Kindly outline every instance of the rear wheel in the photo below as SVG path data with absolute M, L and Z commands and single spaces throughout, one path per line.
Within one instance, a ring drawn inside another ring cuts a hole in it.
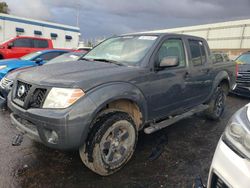
M 225 107 L 226 94 L 224 89 L 223 89 L 219 86 L 218 86 L 213 96 L 208 105 L 209 105 L 209 107 L 206 111 L 206 116 L 210 119 L 214 120 L 218 120 L 222 115 L 224 111 Z
M 79 150 L 81 158 L 84 164 L 89 168 L 96 173 L 100 175 L 105 176 L 109 175 L 117 171 L 123 167 L 129 160 L 132 156 L 134 152 L 136 146 L 138 134 L 136 127 L 133 120 L 127 113 L 121 112 L 113 112 L 99 117 L 94 125 L 86 143 Z

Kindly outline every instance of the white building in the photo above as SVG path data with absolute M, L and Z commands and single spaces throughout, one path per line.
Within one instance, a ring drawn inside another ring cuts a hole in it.
M 228 53 L 232 56 L 236 56 L 240 53 L 244 51 L 248 51 L 250 48 L 250 18 L 245 20 L 232 21 L 217 23 L 210 24 L 191 26 L 187 27 L 183 27 L 168 29 L 159 30 L 151 31 L 149 31 L 153 33 L 156 32 L 160 32 L 178 33 L 192 35 L 201 37 L 205 38 L 208 42 L 211 49 L 217 51 L 223 51 Z
M 80 35 L 80 29 L 77 27 L 70 26 L 66 25 L 58 24 L 50 22 L 40 21 L 32 19 L 23 18 L 15 16 L 4 14 L 0 14 L 0 43 L 9 39 L 17 36 L 18 35 L 29 36 L 33 36 L 52 39 L 54 47 L 57 48 L 77 48 L 78 46 Z

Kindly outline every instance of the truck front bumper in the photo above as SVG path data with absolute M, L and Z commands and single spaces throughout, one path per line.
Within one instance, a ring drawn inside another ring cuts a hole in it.
M 250 182 L 250 162 L 246 159 L 242 158 L 238 155 L 225 144 L 221 139 L 218 144 L 216 151 L 213 158 L 212 164 L 210 170 L 208 181 L 208 188 L 218 187 L 219 186 L 223 187 L 244 188 L 249 188 Z
M 232 94 L 233 93 L 240 96 L 246 97 L 250 97 L 250 87 L 248 85 L 240 84 L 236 84 L 236 87 L 232 90 Z
M 8 106 L 13 113 L 11 115 L 11 121 L 14 126 L 21 132 L 25 134 L 29 137 L 34 140 L 42 143 L 47 146 L 51 148 L 66 150 L 78 149 L 84 142 L 87 136 L 93 113 L 92 109 L 95 109 L 95 105 L 90 99 L 86 98 L 78 103 L 66 109 L 58 110 L 60 109 L 30 109 L 26 110 L 17 105 L 12 101 L 10 99 L 10 95 L 9 98 Z

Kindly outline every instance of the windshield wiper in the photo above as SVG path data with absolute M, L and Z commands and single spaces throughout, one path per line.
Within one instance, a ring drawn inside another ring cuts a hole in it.
M 124 66 L 124 64 L 118 62 L 113 60 L 105 59 L 93 59 L 94 61 L 98 61 L 103 62 L 115 64 L 119 66 Z
M 93 59 L 89 59 L 84 57 L 80 58 L 79 60 L 92 61 L 93 61 Z

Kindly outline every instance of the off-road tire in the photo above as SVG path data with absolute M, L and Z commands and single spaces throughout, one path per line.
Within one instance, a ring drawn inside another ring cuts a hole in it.
M 90 169 L 94 172 L 102 176 L 107 176 L 112 174 L 121 169 L 131 158 L 135 150 L 138 137 L 138 133 L 135 124 L 133 120 L 127 113 L 123 112 L 112 112 L 107 114 L 103 114 L 99 117 L 97 119 L 93 125 L 91 129 L 92 129 L 85 143 L 79 150 L 80 156 L 84 164 Z M 114 165 L 110 165 L 105 162 L 105 158 L 103 155 L 103 150 L 101 149 L 102 145 L 101 146 L 101 141 L 106 138 L 107 134 L 111 129 L 118 124 L 121 123 L 128 127 L 128 128 L 132 134 L 128 135 L 132 143 L 124 157 L 124 159 L 119 163 Z
M 209 106 L 209 107 L 205 112 L 207 118 L 211 120 L 219 120 L 223 113 L 225 108 L 226 94 L 224 90 L 219 86 L 218 86 L 215 91 L 213 95 L 208 104 Z

